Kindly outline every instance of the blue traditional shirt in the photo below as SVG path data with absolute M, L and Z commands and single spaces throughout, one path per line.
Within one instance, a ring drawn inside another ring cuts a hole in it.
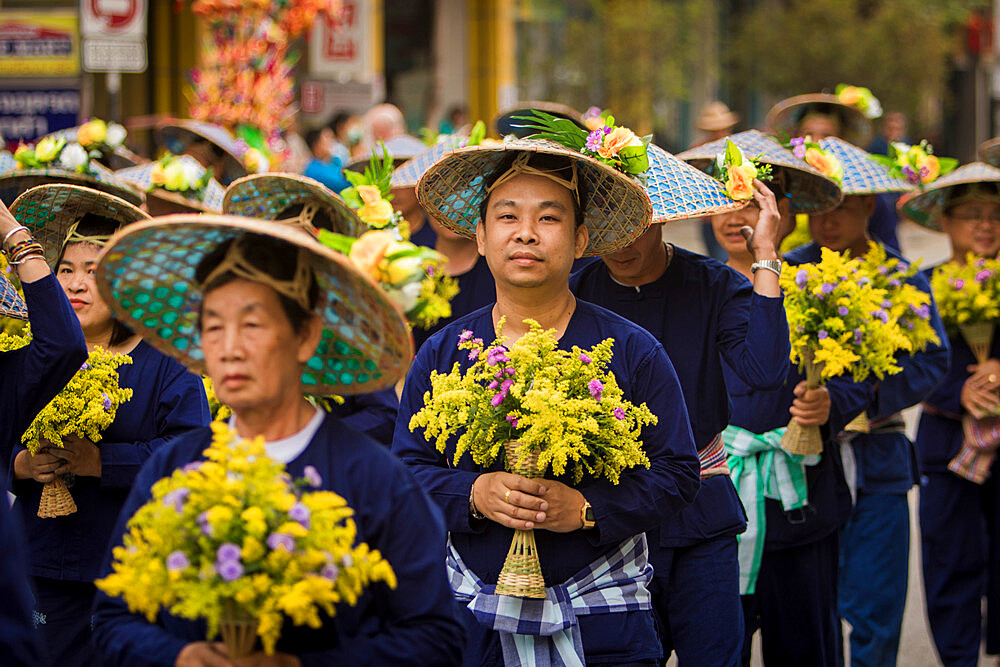
M 380 391 L 356 395 L 345 396 L 342 405 L 330 400 L 330 413 L 340 418 L 345 423 L 369 436 L 376 441 L 387 447 L 391 445 L 399 402 L 394 388 L 391 387 Z
M 305 667 L 335 665 L 451 665 L 459 663 L 464 639 L 445 574 L 445 534 L 439 513 L 421 491 L 403 465 L 373 440 L 328 414 L 305 450 L 285 466 L 293 478 L 303 477 L 306 466 L 313 466 L 322 478 L 321 488 L 341 495 L 355 512 L 357 540 L 379 550 L 394 570 L 399 585 L 393 590 L 379 582 L 363 593 L 355 606 L 338 605 L 336 617 L 319 614 L 324 626 L 316 630 L 286 622 L 276 650 L 297 655 Z M 148 623 L 144 616 L 130 613 L 124 600 L 97 593 L 95 639 L 106 664 L 133 667 L 173 664 L 184 645 L 206 639 L 206 625 L 161 612 L 155 624 Z M 203 460 L 203 452 L 213 436 L 207 427 L 191 431 L 160 450 L 145 464 L 114 528 L 112 546 L 121 544 L 127 521 L 151 496 L 152 484 L 190 462 Z M 101 571 L 111 572 L 110 549 Z
M 78 510 L 71 515 L 54 518 L 38 518 L 37 513 L 43 485 L 31 479 L 13 480 L 11 491 L 18 497 L 14 505 L 26 529 L 29 552 L 29 573 L 34 576 L 65 580 L 90 582 L 97 578 L 113 526 L 140 468 L 153 452 L 175 437 L 190 429 L 208 424 L 210 419 L 204 387 L 200 378 L 188 372 L 181 364 L 142 341 L 129 355 L 133 362 L 119 367 L 120 386 L 133 389 L 133 398 L 119 407 L 114 421 L 102 434 L 102 439 L 96 443 L 101 455 L 101 477 L 76 476 L 69 486 Z M 11 459 L 12 468 L 14 457 L 24 448 L 18 445 Z
M 587 477 L 578 485 L 567 477 L 556 478 L 579 489 L 595 511 L 596 529 L 559 534 L 537 529 L 535 533 L 543 575 L 547 584 L 562 584 L 601 556 L 615 550 L 625 539 L 654 527 L 666 516 L 673 516 L 693 499 L 699 485 L 699 465 L 680 386 L 673 368 L 661 345 L 648 332 L 607 310 L 577 298 L 576 308 L 559 343 L 560 348 L 590 347 L 610 337 L 616 341 L 610 368 L 628 401 L 647 404 L 659 422 L 644 429 L 641 437 L 652 467 L 624 470 L 619 485 Z M 464 369 L 471 365 L 466 352 L 457 348 L 460 333 L 469 330 L 489 344 L 496 339 L 491 307 L 485 307 L 453 322 L 430 338 L 418 352 L 405 383 L 392 451 L 411 467 L 416 478 L 443 512 L 451 540 L 466 565 L 486 584 L 496 583 L 514 532 L 492 521 L 472 519 L 468 509 L 472 484 L 481 473 L 504 470 L 502 458 L 487 470 L 475 464 L 468 455 L 453 463 L 453 445 L 443 454 L 419 432 L 409 431 L 409 420 L 423 405 L 423 394 L 430 389 L 430 371 L 448 372 L 457 361 Z M 578 618 L 588 664 L 657 660 L 661 652 L 651 612 L 624 612 Z M 481 629 L 468 611 L 463 618 L 469 630 L 468 664 L 503 664 L 497 633 Z
M 723 359 L 754 389 L 770 389 L 780 385 L 788 371 L 789 345 L 783 299 L 758 295 L 744 276 L 720 262 L 674 246 L 672 258 L 662 277 L 641 287 L 624 286 L 613 279 L 604 261 L 592 263 L 571 277 L 571 288 L 579 297 L 609 309 L 648 330 L 665 347 L 680 380 L 698 450 L 704 449 L 730 422 L 731 403 L 723 374 Z M 704 480 L 696 501 L 677 516 L 664 520 L 659 528 L 659 547 L 680 547 L 721 535 L 741 533 L 745 527 L 745 513 L 728 475 L 718 475 Z M 651 538 L 651 552 L 656 553 L 657 542 Z

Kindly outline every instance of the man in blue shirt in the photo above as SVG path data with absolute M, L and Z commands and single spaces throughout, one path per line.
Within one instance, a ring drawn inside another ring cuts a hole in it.
M 343 174 L 344 165 L 337 156 L 332 154 L 333 144 L 333 134 L 329 128 L 324 127 L 311 130 L 307 133 L 305 139 L 314 158 L 308 163 L 303 174 L 320 182 L 332 191 L 338 193 L 351 186 Z

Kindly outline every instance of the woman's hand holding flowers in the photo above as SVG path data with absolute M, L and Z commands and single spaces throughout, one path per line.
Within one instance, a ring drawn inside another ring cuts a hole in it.
M 960 403 L 974 418 L 980 419 L 1000 413 L 1000 397 L 997 393 L 998 379 L 996 375 L 1000 375 L 1000 368 L 993 358 L 978 366 L 974 365 L 967 367 L 974 374 L 968 378 L 963 385 L 960 397 Z
M 829 419 L 831 403 L 829 393 L 824 385 L 810 390 L 805 381 L 800 381 L 794 390 L 795 398 L 789 412 L 796 422 L 804 426 L 820 426 L 826 423 Z
M 220 642 L 213 642 L 202 641 L 191 643 L 184 646 L 179 653 L 175 661 L 175 667 L 232 667 L 233 663 L 228 658 L 228 653 L 224 644 Z
M 44 447 L 37 454 L 33 455 L 27 450 L 18 453 L 15 458 L 14 471 L 16 479 L 31 479 L 43 484 L 53 481 L 57 475 L 56 470 L 66 462 L 51 453 L 49 448 Z
M 78 476 L 100 477 L 102 468 L 100 450 L 92 441 L 72 435 L 63 437 L 64 447 L 58 454 L 66 463 L 55 471 L 57 475 L 63 475 L 67 473 L 72 473 Z

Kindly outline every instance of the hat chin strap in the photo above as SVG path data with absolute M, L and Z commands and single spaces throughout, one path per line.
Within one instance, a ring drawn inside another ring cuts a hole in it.
M 109 242 L 112 237 L 111 235 L 101 235 L 87 236 L 79 234 L 77 230 L 79 225 L 80 220 L 76 220 L 69 228 L 61 249 L 63 252 L 68 244 L 79 243 L 89 243 L 100 247 L 104 247 Z
M 313 221 L 320 208 L 319 204 L 315 201 L 311 201 L 302 205 L 302 208 L 298 215 L 293 217 L 279 220 L 278 222 L 295 225 L 307 229 L 313 226 Z
M 571 191 L 578 206 L 580 205 L 580 197 L 578 187 L 578 174 L 576 162 L 571 160 L 570 164 L 572 173 L 572 180 L 567 180 L 557 175 L 553 172 L 537 168 L 527 164 L 532 154 L 528 152 L 520 152 L 516 156 L 510 168 L 499 177 L 487 190 L 487 196 L 503 184 L 521 174 L 541 176 L 550 180 Z
M 305 311 L 310 312 L 308 293 L 311 275 L 309 263 L 310 253 L 304 248 L 298 248 L 295 274 L 291 280 L 278 279 L 252 265 L 246 258 L 243 251 L 244 236 L 235 239 L 227 250 L 225 257 L 206 277 L 200 286 L 202 289 L 227 272 L 249 281 L 264 284 L 299 304 Z

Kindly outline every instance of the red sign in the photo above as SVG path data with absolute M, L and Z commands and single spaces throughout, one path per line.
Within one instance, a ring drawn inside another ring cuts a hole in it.
M 320 84 L 315 82 L 307 81 L 301 85 L 301 108 L 303 112 L 311 114 L 318 113 L 323 109 L 324 99 L 324 87 Z

